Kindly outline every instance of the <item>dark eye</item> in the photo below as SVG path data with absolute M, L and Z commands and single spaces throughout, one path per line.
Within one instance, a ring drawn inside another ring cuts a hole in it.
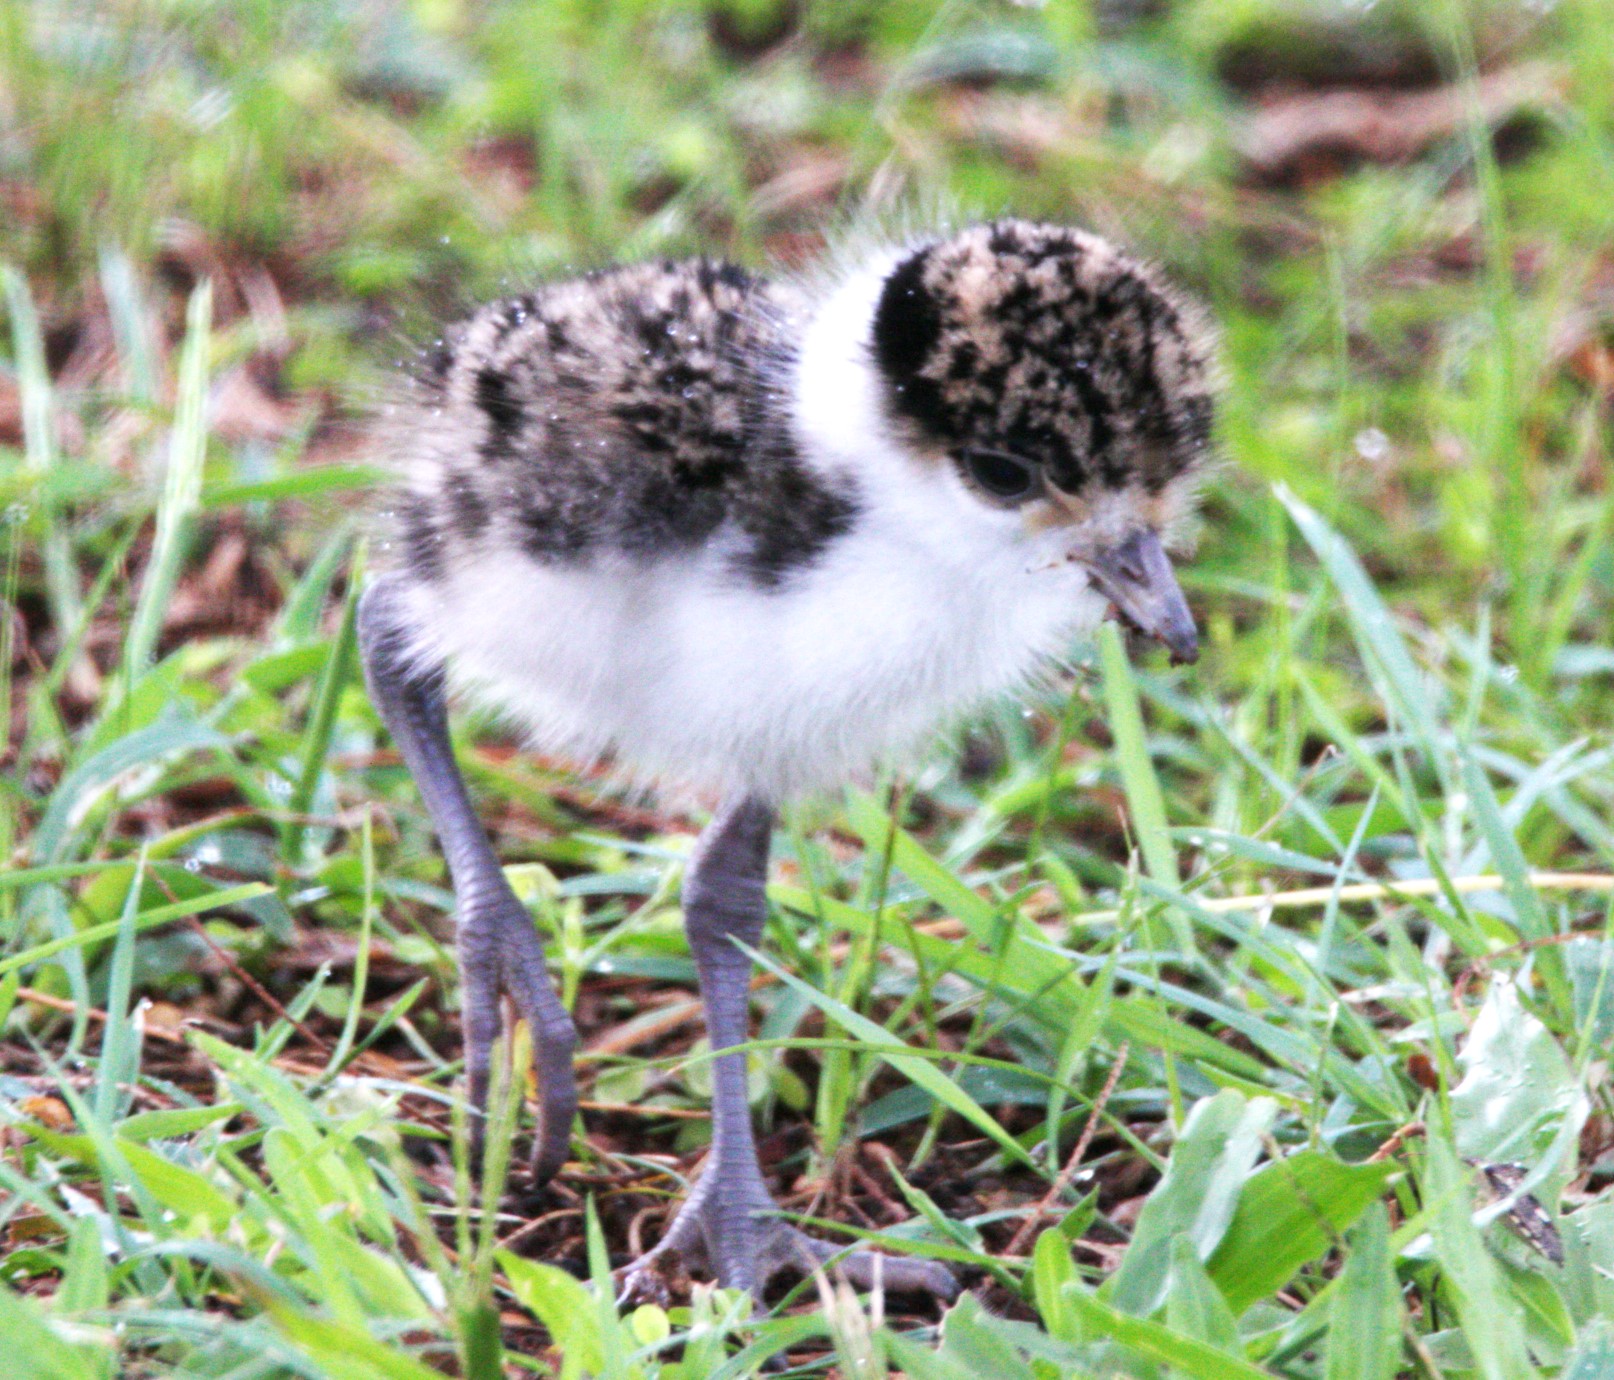
M 1029 499 L 1039 486 L 1040 474 L 1036 465 L 1013 454 L 994 450 L 973 449 L 963 452 L 962 463 L 972 482 L 988 495 L 1000 501 L 1011 503 Z

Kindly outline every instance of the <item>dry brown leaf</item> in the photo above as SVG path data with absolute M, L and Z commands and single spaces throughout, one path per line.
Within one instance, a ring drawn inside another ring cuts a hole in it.
M 1249 119 L 1236 143 L 1251 178 L 1266 183 L 1314 182 L 1362 162 L 1391 164 L 1409 161 L 1436 143 L 1461 133 L 1471 116 L 1471 96 L 1463 86 L 1451 85 L 1418 91 L 1346 90 L 1290 96 L 1272 102 Z M 1485 125 L 1494 132 L 1529 112 L 1557 109 L 1563 105 L 1563 75 L 1555 65 L 1530 62 L 1481 76 L 1472 98 Z
M 18 1105 L 18 1109 L 23 1115 L 53 1131 L 64 1132 L 73 1129 L 74 1117 L 64 1102 L 52 1096 L 38 1095 L 23 1098 Z

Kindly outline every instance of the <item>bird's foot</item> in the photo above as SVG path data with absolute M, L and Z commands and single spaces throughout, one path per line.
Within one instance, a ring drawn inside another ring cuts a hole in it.
M 465 907 L 459 922 L 458 943 L 463 988 L 463 1022 L 467 1076 L 472 1107 L 471 1129 L 473 1157 L 479 1164 L 488 1107 L 493 1048 L 502 1028 L 501 997 L 509 997 L 515 1016 L 528 1024 L 538 1102 L 532 1161 L 535 1185 L 546 1183 L 566 1160 L 578 1099 L 572 1060 L 577 1041 L 574 1024 L 555 992 L 545 970 L 542 948 L 529 914 L 508 888 L 486 904 Z
M 901 1293 L 924 1293 L 947 1303 L 958 1296 L 960 1286 L 951 1271 L 939 1262 L 841 1246 L 814 1238 L 778 1218 L 778 1209 L 758 1174 L 724 1174 L 720 1166 L 710 1164 L 657 1245 L 620 1271 L 619 1301 L 669 1303 L 668 1280 L 678 1266 L 713 1274 L 721 1286 L 745 1290 L 759 1300 L 773 1276 L 790 1269 L 804 1275 L 822 1267 L 840 1271 L 855 1288 Z

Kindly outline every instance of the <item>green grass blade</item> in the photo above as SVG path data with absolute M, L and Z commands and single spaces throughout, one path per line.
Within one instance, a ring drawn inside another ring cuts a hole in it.
M 321 1367 L 319 1373 L 348 1380 L 441 1380 L 442 1372 L 419 1361 L 393 1346 L 371 1337 L 363 1325 L 323 1318 L 311 1312 L 298 1311 L 282 1303 L 270 1304 L 270 1312 L 288 1340 Z
M 878 1056 L 949 1109 L 982 1131 L 1013 1159 L 1033 1169 L 1039 1168 L 1020 1143 L 954 1081 L 928 1060 L 908 1053 L 906 1045 L 891 1031 L 805 983 L 763 955 L 752 952 L 753 959 L 818 1008 Z
M 1174 889 L 1181 885 L 1176 853 L 1167 820 L 1163 793 L 1150 755 L 1136 684 L 1118 626 L 1109 621 L 1099 628 L 1098 640 L 1109 726 L 1115 742 L 1115 756 L 1148 875 L 1161 885 Z M 1181 933 L 1174 935 L 1186 954 L 1194 951 L 1189 934 Z
M 227 749 L 228 741 L 214 729 L 179 711 L 117 739 L 74 767 L 58 782 L 33 837 L 33 857 L 43 864 L 65 863 L 76 831 L 100 796 L 115 786 L 126 773 L 174 755 L 206 749 Z
M 1470 752 L 1463 752 L 1462 762 L 1468 798 L 1495 868 L 1502 878 L 1504 891 L 1514 910 L 1521 937 L 1528 940 L 1543 940 L 1551 931 L 1535 888 L 1529 882 L 1530 869 L 1513 831 L 1507 824 L 1490 783 Z
M 8 1286 L 0 1284 L 0 1329 L 17 1364 L 25 1364 L 28 1380 L 100 1380 L 105 1373 L 92 1357 L 95 1344 L 70 1342 L 55 1332 L 38 1310 L 37 1303 L 14 1294 Z
M 890 857 L 890 866 L 920 887 L 931 899 L 963 924 L 973 937 L 984 942 L 995 936 L 999 915 L 999 907 L 973 890 L 943 863 L 931 856 L 909 832 L 895 827 L 888 811 L 872 796 L 862 792 L 849 792 L 846 807 L 847 818 L 858 832 L 871 858 Z
M 21 397 L 25 456 L 29 468 L 43 483 L 58 462 L 52 393 L 39 320 L 26 278 L 10 264 L 0 264 L 0 284 L 3 288 L 12 327 L 13 348 Z M 53 509 L 43 514 L 46 528 L 43 545 L 47 592 L 53 624 L 64 639 L 79 625 L 81 614 L 79 583 L 70 540 Z
M 129 396 L 134 403 L 150 406 L 158 397 L 158 374 L 145 297 L 132 261 L 121 246 L 110 242 L 102 244 L 99 254 L 100 279 L 121 363 L 124 369 Z
M 372 815 L 367 811 L 364 817 L 361 834 L 361 861 L 363 869 L 363 899 L 359 932 L 355 956 L 352 990 L 339 1038 L 326 1064 L 325 1078 L 332 1078 L 344 1068 L 354 1049 L 356 1035 L 366 998 L 372 931 L 375 913 L 375 866 Z
M 145 880 L 146 856 L 142 849 L 132 877 L 114 943 L 106 1001 L 106 1021 L 92 1107 L 97 1120 L 108 1124 L 121 1117 L 127 1097 L 123 1089 L 133 1084 L 138 1072 L 139 1046 L 129 1008 L 134 966 L 136 923 Z
M 1417 667 L 1388 607 L 1349 546 L 1318 514 L 1281 484 L 1276 492 L 1339 592 L 1359 650 L 1402 722 L 1414 736 L 1433 769 L 1445 773 L 1445 757 L 1436 751 L 1436 709 L 1425 679 Z
M 306 816 L 310 813 L 320 778 L 325 768 L 335 724 L 339 699 L 350 678 L 354 657 L 357 604 L 361 586 L 355 577 L 350 583 L 341 621 L 318 683 L 302 746 L 300 768 L 288 804 L 288 819 L 283 830 L 283 842 L 286 853 L 295 855 L 298 844 L 306 838 Z
M 241 903 L 272 892 L 272 887 L 261 883 L 250 883 L 220 891 L 212 895 L 197 897 L 159 907 L 141 914 L 134 923 L 136 930 L 142 932 L 188 916 Z M 0 975 L 43 961 L 69 949 L 86 947 L 115 936 L 124 922 L 120 920 L 89 926 L 70 935 L 36 945 L 0 961 Z
M 212 307 L 212 286 L 204 281 L 192 292 L 186 312 L 186 336 L 181 350 L 176 408 L 157 511 L 154 540 L 131 625 L 124 646 L 123 673 L 127 684 L 140 676 L 152 662 L 164 620 L 186 556 L 191 518 L 198 506 L 206 448 L 206 410 Z
M 58 1307 L 66 1314 L 84 1313 L 106 1309 L 110 1299 L 110 1280 L 106 1257 L 97 1223 L 87 1217 L 80 1217 L 74 1222 L 67 1249 L 67 1264 L 56 1300 Z

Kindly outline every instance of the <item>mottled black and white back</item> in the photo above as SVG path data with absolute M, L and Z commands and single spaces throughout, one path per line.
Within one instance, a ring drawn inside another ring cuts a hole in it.
M 415 470 L 401 517 L 408 566 L 429 580 L 506 548 L 542 564 L 624 556 L 650 562 L 689 553 L 729 529 L 735 576 L 767 586 L 810 559 L 851 521 L 851 502 L 815 478 L 793 446 L 784 413 L 785 354 L 794 304 L 775 286 L 732 265 L 699 260 L 638 265 L 567 281 L 491 304 L 448 332 L 430 354 L 407 419 L 406 448 Z
M 1205 338 L 1196 313 L 1136 261 L 1084 232 L 1010 220 L 881 249 L 846 271 L 776 283 L 710 260 L 641 264 L 557 283 L 492 304 L 446 332 L 378 435 L 401 474 L 386 548 L 423 664 L 444 665 L 454 685 L 508 713 L 547 749 L 612 756 L 632 774 L 771 800 L 836 783 L 1026 677 L 1101 617 L 1109 604 L 1189 657 L 1193 630 L 1160 548 L 1181 540 L 1208 452 L 1211 411 Z M 1134 597 L 1165 578 L 1174 604 Z

